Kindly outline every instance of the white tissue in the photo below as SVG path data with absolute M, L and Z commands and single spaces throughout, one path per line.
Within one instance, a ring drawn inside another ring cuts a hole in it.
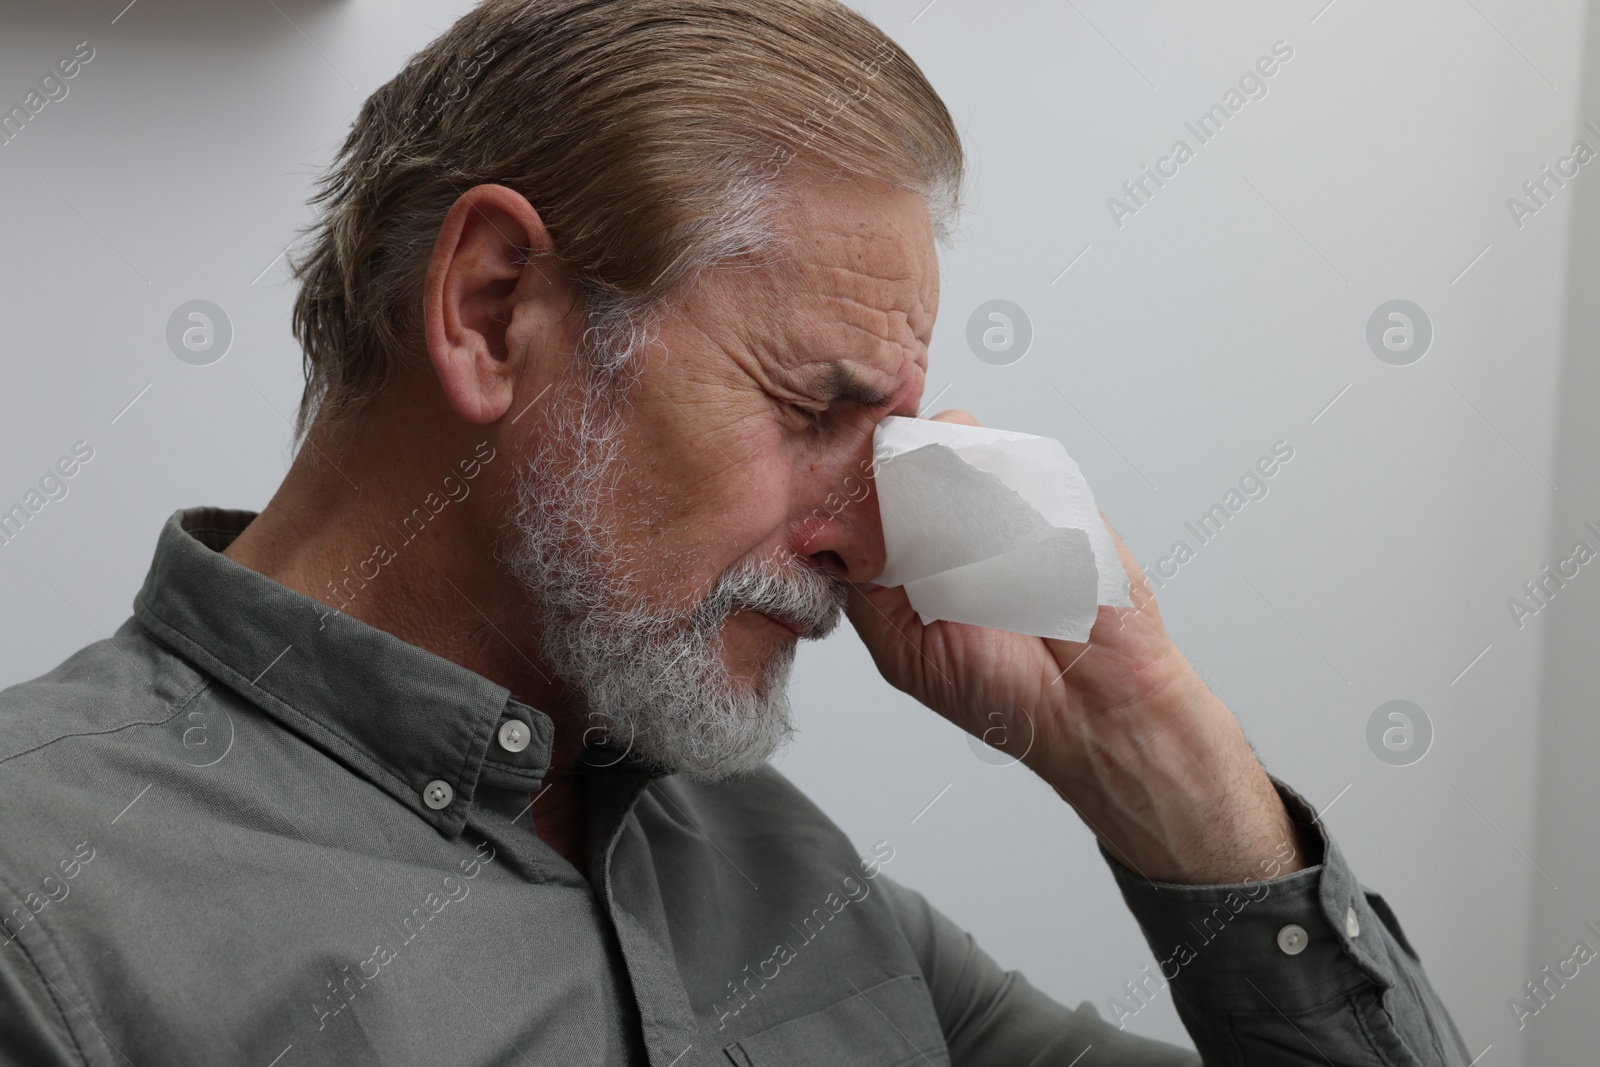
M 875 583 L 884 587 L 902 586 L 923 622 L 946 620 L 1071 641 L 1087 641 L 1101 604 L 1130 608 L 1129 581 L 1079 468 L 1058 440 L 1010 431 L 891 416 L 879 422 L 874 433 L 875 478 L 886 550 L 886 567 Z

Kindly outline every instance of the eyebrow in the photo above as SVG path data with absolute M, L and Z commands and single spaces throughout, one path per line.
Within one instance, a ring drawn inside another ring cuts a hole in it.
M 888 403 L 895 395 L 896 389 L 882 390 L 875 389 L 857 377 L 851 367 L 840 359 L 830 363 L 819 370 L 814 380 L 817 387 L 823 390 L 830 401 L 841 401 L 866 407 L 877 407 Z

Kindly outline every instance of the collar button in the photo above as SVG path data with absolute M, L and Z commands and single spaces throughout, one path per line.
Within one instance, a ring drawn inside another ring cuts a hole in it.
M 423 789 L 422 798 L 427 807 L 434 810 L 439 810 L 449 806 L 453 799 L 453 788 L 449 783 L 443 780 L 435 780 L 428 783 Z
M 1309 938 L 1306 930 L 1298 924 L 1290 923 L 1281 928 L 1278 932 L 1276 938 L 1277 944 L 1281 951 L 1288 955 L 1298 955 L 1308 946 Z
M 531 737 L 531 730 L 525 723 L 516 719 L 509 719 L 500 726 L 497 737 L 500 747 L 508 752 L 515 753 L 521 752 L 527 748 Z

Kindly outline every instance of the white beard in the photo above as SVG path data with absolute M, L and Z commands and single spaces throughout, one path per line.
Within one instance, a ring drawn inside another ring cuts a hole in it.
M 517 469 L 513 538 L 502 547 L 503 560 L 528 591 L 541 629 L 543 657 L 564 683 L 586 698 L 591 729 L 585 738 L 629 753 L 648 765 L 708 782 L 753 772 L 794 734 L 787 689 L 797 646 L 785 641 L 751 687 L 733 678 L 724 663 L 723 627 L 732 611 L 745 609 L 804 624 L 814 639 L 825 636 L 837 626 L 845 603 L 844 586 L 791 554 L 776 562 L 745 561 L 719 577 L 709 594 L 695 603 L 693 593 L 669 602 L 641 586 L 637 559 L 630 557 L 612 527 L 623 519 L 608 500 L 625 465 L 618 451 L 624 403 L 607 399 L 608 380 L 585 367 L 552 399 L 549 434 L 526 464 Z

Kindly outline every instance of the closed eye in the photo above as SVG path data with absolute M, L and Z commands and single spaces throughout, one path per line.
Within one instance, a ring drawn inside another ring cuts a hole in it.
M 822 428 L 826 414 L 826 410 L 820 411 L 790 402 L 786 402 L 787 406 L 800 417 L 800 418 L 809 428 L 818 429 Z

